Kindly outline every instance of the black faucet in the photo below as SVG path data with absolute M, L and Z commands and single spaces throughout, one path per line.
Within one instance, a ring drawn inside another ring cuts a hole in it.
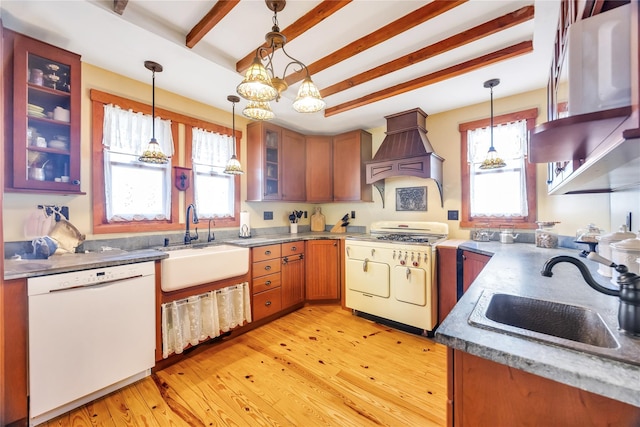
M 195 236 L 192 236 L 190 232 L 190 211 L 193 210 L 193 224 L 198 224 L 199 222 L 195 207 L 192 203 L 187 207 L 186 214 L 186 230 L 184 238 L 184 244 L 191 244 L 192 240 L 197 240 L 199 237 L 197 231 L 197 226 L 195 229 Z
M 546 261 L 541 272 L 542 276 L 552 277 L 552 268 L 557 264 L 563 262 L 568 262 L 574 265 L 578 268 L 587 284 L 596 290 L 607 295 L 619 297 L 619 307 L 618 316 L 619 326 L 622 331 L 628 334 L 636 336 L 640 336 L 640 276 L 634 273 L 629 272 L 627 267 L 623 265 L 618 265 L 594 252 L 588 252 L 587 259 L 598 262 L 613 268 L 619 273 L 617 280 L 619 286 L 618 290 L 610 289 L 602 286 L 595 281 L 590 272 L 584 263 L 578 259 L 570 256 L 555 256 Z
M 211 241 L 215 240 L 215 234 L 211 232 L 211 222 L 213 221 L 215 227 L 215 222 L 213 219 L 209 219 L 208 226 L 208 233 L 207 242 L 211 242 Z

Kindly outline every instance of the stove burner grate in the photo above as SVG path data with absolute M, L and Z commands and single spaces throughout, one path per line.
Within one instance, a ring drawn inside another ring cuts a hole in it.
M 392 241 L 406 242 L 419 243 L 430 243 L 435 239 L 432 237 L 411 235 L 395 233 L 391 233 L 389 234 L 381 235 L 375 237 L 379 240 Z

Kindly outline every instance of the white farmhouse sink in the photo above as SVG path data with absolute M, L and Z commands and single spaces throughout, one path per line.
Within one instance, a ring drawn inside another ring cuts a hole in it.
M 168 251 L 169 257 L 162 260 L 161 287 L 162 291 L 169 292 L 246 274 L 249 269 L 249 249 L 230 245 L 221 244 L 212 246 L 183 248 Z

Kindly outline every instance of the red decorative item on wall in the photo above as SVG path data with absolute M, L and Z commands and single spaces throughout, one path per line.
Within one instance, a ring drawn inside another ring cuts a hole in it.
M 184 191 L 189 188 L 190 184 L 191 174 L 191 169 L 189 168 L 174 166 L 174 184 L 176 188 L 180 191 Z

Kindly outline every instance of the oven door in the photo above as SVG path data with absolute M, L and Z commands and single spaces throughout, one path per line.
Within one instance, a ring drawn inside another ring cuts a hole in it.
M 348 259 L 346 262 L 346 283 L 348 291 L 353 291 L 384 298 L 390 298 L 390 269 L 388 264 L 372 261 L 365 258 L 364 260 L 354 259 Z
M 394 295 L 396 299 L 401 302 L 422 306 L 427 305 L 427 271 L 421 268 L 402 266 L 393 266 L 391 282 L 393 283 Z

